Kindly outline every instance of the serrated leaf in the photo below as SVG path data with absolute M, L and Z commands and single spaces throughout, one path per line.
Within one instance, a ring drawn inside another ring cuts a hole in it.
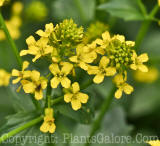
M 145 17 L 140 10 L 138 6 L 138 1 L 140 0 L 112 0 L 108 2 L 100 5 L 98 7 L 99 10 L 103 10 L 110 13 L 113 16 L 121 18 L 127 21 L 136 20 L 144 20 L 145 18 Z
M 0 132 L 1 133 L 7 132 L 12 130 L 27 122 L 28 121 L 33 119 L 38 115 L 36 111 L 31 111 L 33 112 L 21 112 L 11 115 L 7 116 L 4 120 L 5 121 L 1 121 L 1 125 Z
M 17 92 L 15 91 L 18 89 L 18 85 L 11 85 L 7 88 L 9 89 L 7 90 L 9 94 L 9 96 L 14 108 L 15 108 L 16 111 L 31 111 L 35 110 L 35 107 L 31 99 L 30 95 L 26 94 L 25 95 L 23 91 Z

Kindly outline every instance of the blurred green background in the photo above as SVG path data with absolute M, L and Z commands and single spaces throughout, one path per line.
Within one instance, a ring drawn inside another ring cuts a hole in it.
M 20 27 L 21 35 L 19 39 L 15 40 L 19 50 L 26 49 L 27 47 L 25 41 L 28 36 L 32 35 L 36 37 L 35 32 L 39 29 L 44 29 L 45 24 L 51 22 L 55 25 L 64 19 L 69 18 L 73 18 L 76 23 L 83 26 L 86 31 L 89 25 L 98 21 L 102 22 L 108 26 L 111 33 L 114 34 L 121 34 L 125 36 L 127 40 L 131 40 L 135 41 L 138 32 L 142 23 L 141 16 L 134 18 L 134 17 L 127 17 L 127 14 L 132 13 L 136 14 L 138 10 L 137 6 L 133 4 L 129 5 L 134 0 L 124 0 L 120 3 L 128 5 L 121 8 L 121 4 L 117 2 L 117 5 L 114 5 L 116 0 L 53 0 L 41 0 L 42 6 L 33 4 L 31 4 L 39 0 L 22 0 L 24 7 L 21 14 L 22 26 Z M 114 99 L 114 100 L 108 113 L 102 122 L 102 126 L 99 131 L 109 136 L 112 133 L 116 135 L 130 135 L 134 138 L 138 132 L 149 137 L 151 135 L 160 137 L 160 79 L 158 76 L 157 80 L 152 83 L 141 83 L 133 79 L 133 72 L 129 72 L 129 77 L 130 83 L 134 86 L 135 90 L 131 95 L 124 96 L 119 100 Z M 32 109 L 32 104 L 28 97 L 21 92 L 20 94 L 16 93 L 13 87 L 0 87 L 0 122 L 7 116 L 16 112 L 15 107 L 19 110 Z M 153 22 L 150 27 L 139 49 L 139 53 L 146 52 L 148 53 L 150 60 L 148 65 L 154 67 L 159 71 L 160 67 L 160 27 L 157 22 Z M 75 121 L 70 114 L 62 111 L 62 113 L 56 117 L 57 129 L 56 135 L 60 135 L 66 132 L 70 132 L 76 135 L 86 135 L 89 131 L 90 125 L 84 125 Z M 93 113 L 92 120 L 98 111 L 100 103 L 102 103 L 104 98 L 108 95 L 111 87 L 111 83 L 110 79 L 106 79 L 101 85 L 93 85 L 86 90 L 92 99 Z M 17 67 L 16 59 L 7 40 L 0 41 L 0 67 L 10 72 L 12 69 Z M 12 16 L 11 8 L 15 0 L 12 0 L 10 3 L 2 8 L 2 14 L 6 20 Z M 144 0 L 143 2 L 149 12 L 157 4 L 157 0 Z M 32 68 L 40 68 L 43 73 L 47 62 L 40 60 L 36 64 L 32 64 Z M 83 144 L 56 144 L 56 146 L 68 146 L 80 146 Z M 126 146 L 142 146 L 147 144 L 139 143 L 133 144 L 126 144 Z M 99 6 L 108 3 L 106 10 L 98 8 Z M 124 9 L 122 14 L 115 11 L 118 9 Z M 104 144 L 107 146 L 113 145 L 114 146 L 118 146 L 122 144 Z M 22 58 L 27 60 L 32 57 L 27 57 Z M 27 130 L 28 134 L 34 132 Z M 92 144 L 95 145 L 105 145 L 103 144 Z M 126 21 L 126 17 L 131 18 Z M 156 14 L 158 18 L 160 13 Z M 40 132 L 35 130 L 36 132 L 40 134 Z M 0 127 L 3 127 L 2 123 Z M 66 108 L 62 106 L 61 108 Z

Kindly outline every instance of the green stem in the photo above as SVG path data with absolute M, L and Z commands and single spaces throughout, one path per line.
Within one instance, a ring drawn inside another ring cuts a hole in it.
M 3 30 L 8 40 L 8 41 L 10 44 L 14 54 L 15 54 L 17 61 L 20 67 L 22 67 L 22 60 L 20 56 L 19 57 L 19 52 L 15 44 L 15 43 L 12 38 L 8 30 L 2 15 L 0 11 L 0 26 Z
M 13 136 L 22 131 L 30 127 L 31 127 L 36 124 L 42 121 L 43 120 L 43 116 L 41 116 L 37 118 L 21 126 L 16 129 L 13 130 L 8 133 L 5 134 L 0 137 L 0 143 L 1 143 L 6 140 L 12 136 Z
M 146 34 L 152 21 L 152 19 L 148 19 L 150 20 L 144 20 L 144 21 L 141 26 L 137 36 L 136 39 L 136 47 L 137 51 L 138 49 L 140 46 L 140 45 L 142 42 L 144 38 L 144 37 Z M 159 9 L 159 7 L 160 6 L 156 5 L 151 12 L 148 17 L 151 18 L 153 18 L 156 14 Z
M 109 94 L 106 98 L 101 106 L 100 111 L 100 112 L 97 118 L 94 122 L 92 126 L 92 128 L 90 133 L 90 137 L 91 139 L 93 135 L 94 137 L 94 135 L 100 127 L 102 121 L 106 113 L 109 109 L 110 106 L 112 102 L 112 100 L 114 97 L 114 95 L 116 88 L 117 87 L 113 86 Z M 90 144 L 91 143 L 86 143 L 86 146 L 89 146 Z
M 63 95 L 59 97 L 58 97 L 53 100 L 51 100 L 51 106 L 56 104 L 62 101 L 64 97 Z

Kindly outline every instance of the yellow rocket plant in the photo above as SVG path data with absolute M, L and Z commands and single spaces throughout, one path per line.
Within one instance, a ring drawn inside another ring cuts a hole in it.
M 86 41 L 84 42 L 84 37 L 87 37 L 84 34 L 83 27 L 78 27 L 72 19 L 67 19 L 60 23 L 55 26 L 51 23 L 45 25 L 45 30 L 40 30 L 36 31 L 37 36 L 38 40 L 35 39 L 34 36 L 29 36 L 26 40 L 27 46 L 28 44 L 28 49 L 23 50 L 20 52 L 20 56 L 28 55 L 32 55 L 32 62 L 34 63 L 43 58 L 50 62 L 48 66 L 47 66 L 49 74 L 47 75 L 41 75 L 39 71 L 35 70 L 29 70 L 29 62 L 25 61 L 23 63 L 21 72 L 15 69 L 12 70 L 12 77 L 18 77 L 13 80 L 13 84 L 20 84 L 20 88 L 22 88 L 26 94 L 33 94 L 36 100 L 41 100 L 45 97 L 43 93 L 46 87 L 48 91 L 48 87 L 52 89 L 60 88 L 64 94 L 64 100 L 67 104 L 71 103 L 72 109 L 76 111 L 81 109 L 82 105 L 86 104 L 90 97 L 86 93 L 82 92 L 79 83 L 73 79 L 77 74 L 76 69 L 78 68 L 85 71 L 88 75 L 93 77 L 93 81 L 95 84 L 99 84 L 103 82 L 106 77 L 113 77 L 113 82 L 117 88 L 115 95 L 117 99 L 121 98 L 123 92 L 127 94 L 131 94 L 134 89 L 131 85 L 127 83 L 127 72 L 129 69 L 134 70 L 138 70 L 142 72 L 146 72 L 149 70 L 145 64 L 148 60 L 148 56 L 146 53 L 142 54 L 137 54 L 135 48 L 135 43 L 132 41 L 127 41 L 123 35 L 112 35 L 107 31 L 103 32 L 100 37 L 90 42 Z M 54 117 L 54 111 L 50 103 L 50 97 L 48 97 L 49 104 L 45 107 L 44 116 L 44 121 L 40 129 L 42 132 L 46 133 L 47 132 L 54 133 L 56 126 L 54 122 L 56 120 Z M 6 82 L 0 84 L 1 85 L 7 85 L 10 75 L 0 70 L 0 78 L 6 78 Z

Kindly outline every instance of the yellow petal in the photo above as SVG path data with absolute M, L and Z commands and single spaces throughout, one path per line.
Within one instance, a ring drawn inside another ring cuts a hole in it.
M 49 67 L 49 68 L 53 75 L 56 75 L 60 73 L 60 70 L 58 64 L 51 64 Z
M 19 77 L 18 78 L 13 80 L 12 83 L 15 84 L 16 84 L 23 78 Z
M 28 61 L 24 61 L 22 67 L 22 71 L 24 71 L 27 67 L 28 69 L 29 63 Z
M 13 69 L 12 72 L 12 76 L 20 76 L 20 71 L 19 71 L 15 69 Z
M 37 100 L 41 100 L 43 97 L 43 91 L 41 90 L 37 91 L 35 91 L 35 99 Z
M 64 95 L 64 101 L 67 103 L 71 102 L 71 100 L 73 96 L 73 94 L 69 93 L 68 93 Z
M 41 85 L 42 89 L 46 89 L 47 85 L 47 81 L 45 80 L 41 80 Z
M 79 63 L 78 62 L 77 56 L 73 56 L 69 58 L 70 61 L 75 63 Z
M 23 56 L 28 54 L 28 50 L 23 50 L 20 52 L 20 56 Z
M 26 39 L 26 43 L 29 45 L 33 45 L 35 42 L 36 44 L 36 42 L 33 36 L 31 36 Z
M 126 41 L 126 43 L 127 45 L 132 47 L 135 46 L 135 42 L 131 41 Z
M 123 83 L 124 81 L 123 75 L 121 74 L 117 74 L 114 78 L 114 82 L 118 85 Z
M 110 40 L 110 35 L 108 31 L 107 31 L 103 33 L 102 36 L 103 40 Z
M 102 82 L 103 82 L 104 78 L 104 75 L 102 74 L 98 74 L 94 77 L 93 81 L 98 84 Z
M 147 62 L 149 59 L 147 53 L 143 53 L 145 54 L 140 54 L 142 55 L 138 56 L 138 60 L 141 62 Z
M 100 61 L 99 66 L 102 66 L 104 69 L 109 63 L 109 59 L 105 56 L 103 56 Z
M 47 133 L 48 132 L 50 127 L 49 127 L 48 123 L 44 122 L 43 123 L 40 128 L 40 132 L 41 131 L 45 133 Z
M 60 82 L 59 78 L 55 77 L 51 80 L 51 87 L 53 88 L 57 88 L 57 86 L 58 86 Z
M 51 133 L 54 133 L 56 129 L 56 125 L 53 123 L 52 123 L 49 129 L 50 134 Z
M 120 99 L 122 95 L 122 90 L 121 89 L 117 89 L 117 91 L 115 93 L 115 97 L 118 99 Z
M 116 74 L 116 68 L 112 67 L 108 67 L 107 69 L 106 67 L 106 76 L 112 76 Z
M 73 93 L 78 93 L 76 92 L 80 91 L 80 87 L 78 83 L 79 82 L 74 82 L 72 85 Z
M 138 69 L 143 72 L 148 72 L 148 67 L 146 65 L 140 64 L 142 65 L 138 65 Z
M 89 64 L 88 69 L 87 71 L 89 75 L 96 74 L 99 72 L 99 68 L 96 66 L 90 66 Z
M 81 61 L 79 64 L 80 67 L 85 70 L 88 70 L 88 65 L 85 63 Z
M 63 63 L 63 68 L 62 66 L 61 72 L 65 74 L 66 75 L 68 75 L 71 71 L 73 67 L 74 66 L 70 63 L 67 62 Z
M 95 40 L 96 44 L 101 45 L 103 45 L 103 40 L 99 39 L 97 39 Z
M 81 102 L 79 100 L 75 99 L 74 98 L 71 102 L 71 103 L 73 110 L 77 111 L 78 110 L 81 108 Z
M 86 94 L 79 92 L 77 95 L 77 97 L 81 102 L 82 103 L 87 103 L 89 96 Z
M 47 46 L 44 51 L 44 55 L 51 53 L 52 53 L 53 49 L 53 47 L 51 46 Z
M 71 83 L 71 82 L 67 77 L 63 77 L 61 81 L 62 87 L 67 88 L 69 88 Z
M 38 53 L 35 57 L 35 58 L 32 59 L 33 63 L 34 62 L 42 56 L 39 54 Z
M 132 70 L 137 70 L 137 65 L 135 64 L 131 64 L 130 67 Z
M 42 37 L 45 33 L 44 34 L 43 30 L 39 30 L 35 33 Z
M 38 81 L 40 78 L 40 72 L 39 72 L 35 70 L 34 69 L 31 73 L 31 79 L 34 81 Z
M 22 80 L 21 82 L 25 93 L 34 93 L 36 87 L 34 83 L 31 82 L 26 80 Z
M 23 79 L 28 78 L 30 77 L 32 72 L 30 71 L 23 71 Z
M 127 94 L 131 94 L 133 91 L 134 90 L 133 87 L 126 83 L 125 84 L 123 88 L 124 92 Z

